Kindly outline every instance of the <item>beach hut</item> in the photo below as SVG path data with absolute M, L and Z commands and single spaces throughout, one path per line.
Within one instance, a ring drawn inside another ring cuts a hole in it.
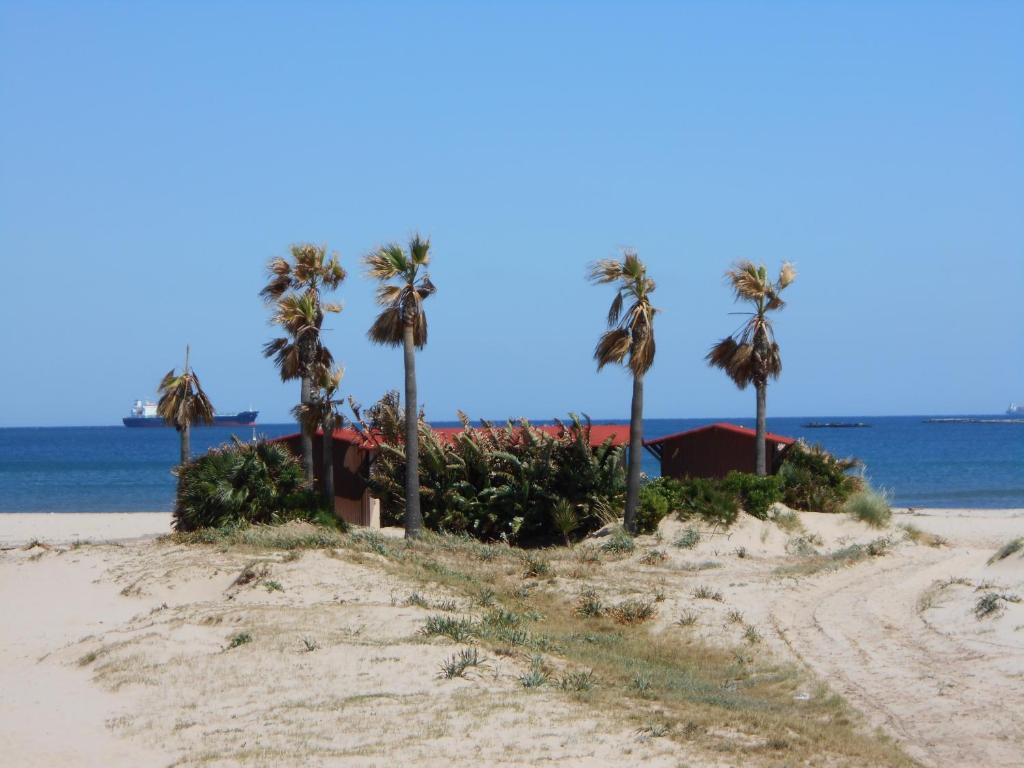
M 645 448 L 659 460 L 662 476 L 678 478 L 695 477 L 722 478 L 731 471 L 751 473 L 755 472 L 755 430 L 726 423 L 716 423 L 705 426 L 645 441 Z M 777 472 L 787 449 L 796 439 L 768 433 L 766 437 L 766 446 L 768 470 L 773 474 Z
M 370 494 L 366 479 L 378 448 L 374 440 L 353 429 L 340 429 L 333 432 L 333 463 L 335 498 L 335 515 L 352 524 L 380 528 L 380 502 Z M 590 443 L 592 448 L 597 448 L 609 439 L 614 446 L 628 445 L 630 432 L 628 424 L 595 424 L 590 426 Z M 323 488 L 320 476 L 322 462 L 322 431 L 318 431 L 313 441 L 314 464 L 318 490 Z M 301 456 L 301 433 L 295 433 L 276 438 L 270 442 L 283 443 L 294 456 Z M 433 427 L 432 431 L 443 440 L 452 440 L 465 429 L 460 427 Z M 566 428 L 560 425 L 531 425 L 531 428 L 556 437 L 562 436 Z M 513 429 L 521 429 L 515 423 Z M 505 429 L 503 424 L 496 429 Z
M 379 502 L 370 495 L 365 479 L 377 447 L 356 430 L 340 429 L 333 432 L 333 466 L 335 497 L 334 510 L 338 517 L 352 524 L 380 528 Z M 317 477 L 316 484 L 319 491 L 323 488 L 321 472 L 323 449 L 322 430 L 318 432 L 313 441 L 314 465 Z M 283 443 L 294 456 L 301 457 L 301 433 L 295 433 L 276 438 L 270 442 Z

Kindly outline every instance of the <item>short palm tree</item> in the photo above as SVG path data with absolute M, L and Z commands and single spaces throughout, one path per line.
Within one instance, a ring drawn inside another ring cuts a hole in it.
M 314 385 L 309 402 L 297 405 L 292 412 L 298 422 L 303 426 L 303 430 L 313 433 L 318 429 L 322 429 L 322 454 L 321 475 L 323 483 L 323 496 L 327 509 L 333 511 L 335 498 L 333 463 L 333 430 L 343 427 L 343 418 L 339 409 L 343 402 L 336 397 L 345 371 L 341 368 L 333 369 L 319 365 L 314 372 L 313 381 Z
M 395 243 L 383 246 L 364 257 L 368 276 L 380 281 L 375 297 L 383 309 L 368 332 L 369 339 L 377 344 L 403 347 L 405 376 L 405 449 L 406 456 L 405 499 L 405 529 L 407 538 L 417 537 L 422 529 L 422 517 L 420 507 L 418 465 L 419 453 L 415 348 L 421 348 L 427 343 L 427 320 L 423 307 L 423 301 L 437 290 L 426 271 L 430 260 L 430 242 L 417 234 L 410 240 L 407 251 Z
M 177 376 L 173 368 L 164 376 L 159 386 L 159 397 L 157 412 L 168 425 L 175 427 L 180 437 L 180 465 L 186 464 L 190 458 L 190 432 L 192 424 L 212 424 L 214 420 L 214 409 L 189 362 L 190 350 L 187 346 L 183 372 Z
M 766 439 L 766 391 L 769 378 L 778 378 L 782 369 L 780 352 L 768 313 L 782 309 L 785 305 L 780 293 L 796 279 L 796 270 L 788 261 L 782 265 L 778 277 L 774 282 L 769 279 L 766 267 L 743 259 L 724 273 L 738 301 L 751 302 L 754 306 L 749 318 L 737 332 L 723 339 L 712 348 L 706 357 L 710 366 L 723 369 L 741 390 L 753 383 L 756 391 L 756 421 L 755 464 L 757 475 L 767 474 Z
M 291 260 L 277 256 L 268 263 L 269 281 L 260 293 L 266 302 L 275 305 L 272 322 L 280 325 L 288 332 L 288 336 L 274 339 L 264 345 L 263 355 L 274 358 L 283 381 L 301 379 L 301 404 L 308 404 L 312 395 L 312 377 L 316 366 L 330 367 L 332 360 L 321 340 L 321 331 L 325 313 L 340 312 L 340 305 L 321 302 L 321 290 L 335 290 L 347 276 L 335 253 L 328 255 L 325 247 L 309 244 L 296 244 L 290 248 Z M 312 444 L 312 434 L 304 429 L 301 440 L 303 464 L 307 482 L 312 482 L 314 474 Z
M 590 266 L 589 279 L 596 284 L 617 283 L 618 289 L 607 316 L 607 329 L 599 339 L 594 354 L 599 370 L 611 363 L 627 366 L 633 377 L 627 481 L 627 488 L 624 523 L 628 532 L 635 533 L 639 500 L 643 434 L 643 387 L 644 377 L 651 367 L 655 358 L 654 315 L 659 311 L 650 304 L 650 295 L 655 289 L 655 282 L 647 276 L 646 268 L 634 251 L 626 250 L 621 260 L 607 259 L 596 261 Z M 623 310 L 628 300 L 629 306 Z

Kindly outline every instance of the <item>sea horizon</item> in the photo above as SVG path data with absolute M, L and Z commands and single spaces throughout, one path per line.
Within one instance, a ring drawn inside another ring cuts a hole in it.
M 995 414 L 917 414 L 897 416 L 783 416 L 767 418 L 769 431 L 821 444 L 835 455 L 856 457 L 864 462 L 864 474 L 875 487 L 889 494 L 893 506 L 985 509 L 1024 508 L 1024 428 L 1024 421 Z M 171 470 L 178 460 L 178 437 L 173 429 L 133 429 L 118 425 L 0 427 L 0 513 L 169 512 L 173 506 L 175 483 Z M 208 427 L 192 431 L 193 455 L 230 441 L 233 435 L 246 442 L 254 435 L 270 439 L 298 431 L 295 423 L 265 423 L 242 427 Z M 720 417 L 716 418 L 644 418 L 644 438 L 658 437 L 720 421 L 753 428 L 754 417 Z M 823 421 L 862 422 L 871 426 L 860 428 L 808 428 L 804 424 Z M 651 477 L 659 474 L 658 462 L 645 450 L 642 470 Z M 983 419 L 980 423 L 927 423 L 930 418 Z M 593 423 L 627 423 L 624 419 L 591 418 Z M 434 426 L 456 426 L 456 420 L 435 420 Z M 553 419 L 529 419 L 540 425 Z

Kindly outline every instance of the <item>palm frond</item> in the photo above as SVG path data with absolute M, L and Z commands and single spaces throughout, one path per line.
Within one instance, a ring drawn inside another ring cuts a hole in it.
M 623 266 L 621 262 L 615 259 L 601 259 L 595 261 L 588 265 L 588 280 L 596 284 L 605 284 L 613 282 L 620 279 L 623 274 Z
M 430 243 L 429 238 L 422 238 L 418 232 L 411 239 L 409 243 L 409 256 L 413 264 L 420 266 L 425 266 L 429 264 L 429 256 Z
M 598 370 L 609 364 L 622 364 L 630 350 L 631 340 L 629 331 L 621 328 L 615 328 L 602 334 L 595 348 L 594 357 L 598 364 Z
M 405 274 L 408 268 L 408 261 L 402 248 L 397 243 L 391 243 L 380 247 L 364 257 L 363 261 L 367 276 L 382 281 L 389 280 Z
M 795 266 L 790 262 L 784 262 L 780 270 L 779 277 L 777 282 L 779 291 L 789 286 L 796 278 L 797 274 Z
M 403 340 L 403 328 L 401 312 L 398 306 L 393 305 L 384 309 L 378 316 L 368 332 L 369 339 L 374 343 L 389 346 L 396 346 L 401 344 Z
M 618 322 L 621 315 L 623 304 L 623 294 L 620 290 L 616 295 L 610 307 L 607 318 L 608 327 L 614 327 Z
M 749 260 L 742 260 L 735 263 L 725 274 L 733 290 L 737 300 L 757 300 L 764 296 L 767 287 L 765 278 L 762 269 Z

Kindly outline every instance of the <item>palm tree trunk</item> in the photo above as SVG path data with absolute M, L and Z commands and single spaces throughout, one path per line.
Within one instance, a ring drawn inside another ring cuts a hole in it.
M 766 448 L 766 396 L 767 382 L 756 383 L 756 432 L 755 443 L 756 459 L 755 466 L 757 475 L 764 477 L 767 473 Z
M 313 435 L 315 431 L 300 423 L 302 461 L 306 482 L 311 485 L 314 481 Z M 311 382 L 308 375 L 303 375 L 301 381 L 301 391 L 300 400 L 303 405 L 309 405 L 311 401 Z
M 334 485 L 333 458 L 333 434 L 331 429 L 324 429 L 323 435 L 322 456 L 322 475 L 324 500 L 329 511 L 333 513 L 334 509 L 335 490 Z
M 180 464 L 185 465 L 190 460 L 190 425 L 186 423 L 180 431 Z
M 405 383 L 405 429 L 406 467 L 405 490 L 406 501 L 405 506 L 405 534 L 407 538 L 415 538 L 420 535 L 422 528 L 422 519 L 420 505 L 418 467 L 418 433 L 417 390 L 415 368 L 414 339 L 414 325 L 407 322 L 404 326 L 403 336 Z
M 629 454 L 628 459 L 626 505 L 625 503 L 624 523 L 626 530 L 631 534 L 636 534 L 636 523 L 639 500 L 643 443 L 643 377 L 639 375 L 634 375 L 631 409 Z

